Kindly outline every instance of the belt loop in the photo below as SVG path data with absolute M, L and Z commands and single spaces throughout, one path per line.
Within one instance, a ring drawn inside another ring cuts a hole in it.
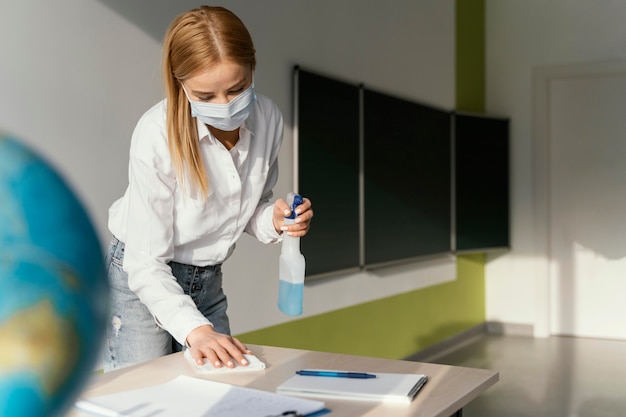
M 116 258 L 121 261 L 123 261 L 125 244 L 118 239 L 114 235 L 111 240 L 112 252 L 112 256 Z

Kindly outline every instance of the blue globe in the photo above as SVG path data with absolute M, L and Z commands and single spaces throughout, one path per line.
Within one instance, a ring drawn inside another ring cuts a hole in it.
M 48 163 L 19 141 L 0 132 L 0 416 L 35 417 L 64 415 L 82 389 L 89 375 L 93 372 L 104 334 L 104 324 L 108 311 L 109 289 L 104 269 L 103 255 L 96 233 L 82 205 L 63 180 Z

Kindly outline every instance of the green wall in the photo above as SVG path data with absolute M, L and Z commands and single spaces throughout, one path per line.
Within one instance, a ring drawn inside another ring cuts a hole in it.
M 457 279 L 454 281 L 286 323 L 243 334 L 236 336 L 246 343 L 287 347 L 397 359 L 406 357 L 485 321 L 484 254 L 457 256 Z M 456 106 L 459 110 L 484 113 L 484 0 L 456 0 Z
M 484 32 L 484 19 L 485 11 L 484 0 L 456 0 L 456 110 L 478 113 L 485 113 L 485 63 Z
M 461 256 L 457 260 L 458 280 L 358 305 L 244 334 L 238 336 L 243 342 L 248 343 L 278 346 L 397 359 L 405 357 L 476 325 L 484 322 L 484 255 Z

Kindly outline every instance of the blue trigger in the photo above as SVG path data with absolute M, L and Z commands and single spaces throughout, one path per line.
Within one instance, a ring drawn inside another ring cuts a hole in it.
M 291 213 L 290 215 L 285 217 L 285 218 L 290 219 L 295 219 L 296 215 L 295 211 L 296 207 L 302 204 L 303 202 L 303 198 L 299 194 L 295 194 L 293 198 L 293 203 L 291 207 Z

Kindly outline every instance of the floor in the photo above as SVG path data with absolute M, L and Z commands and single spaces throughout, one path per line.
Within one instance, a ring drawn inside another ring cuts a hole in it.
M 428 360 L 429 362 L 497 370 L 500 374 L 500 380 L 463 409 L 463 417 L 626 417 L 626 341 L 565 337 L 553 337 L 542 339 L 520 336 L 487 335 L 476 339 Z

